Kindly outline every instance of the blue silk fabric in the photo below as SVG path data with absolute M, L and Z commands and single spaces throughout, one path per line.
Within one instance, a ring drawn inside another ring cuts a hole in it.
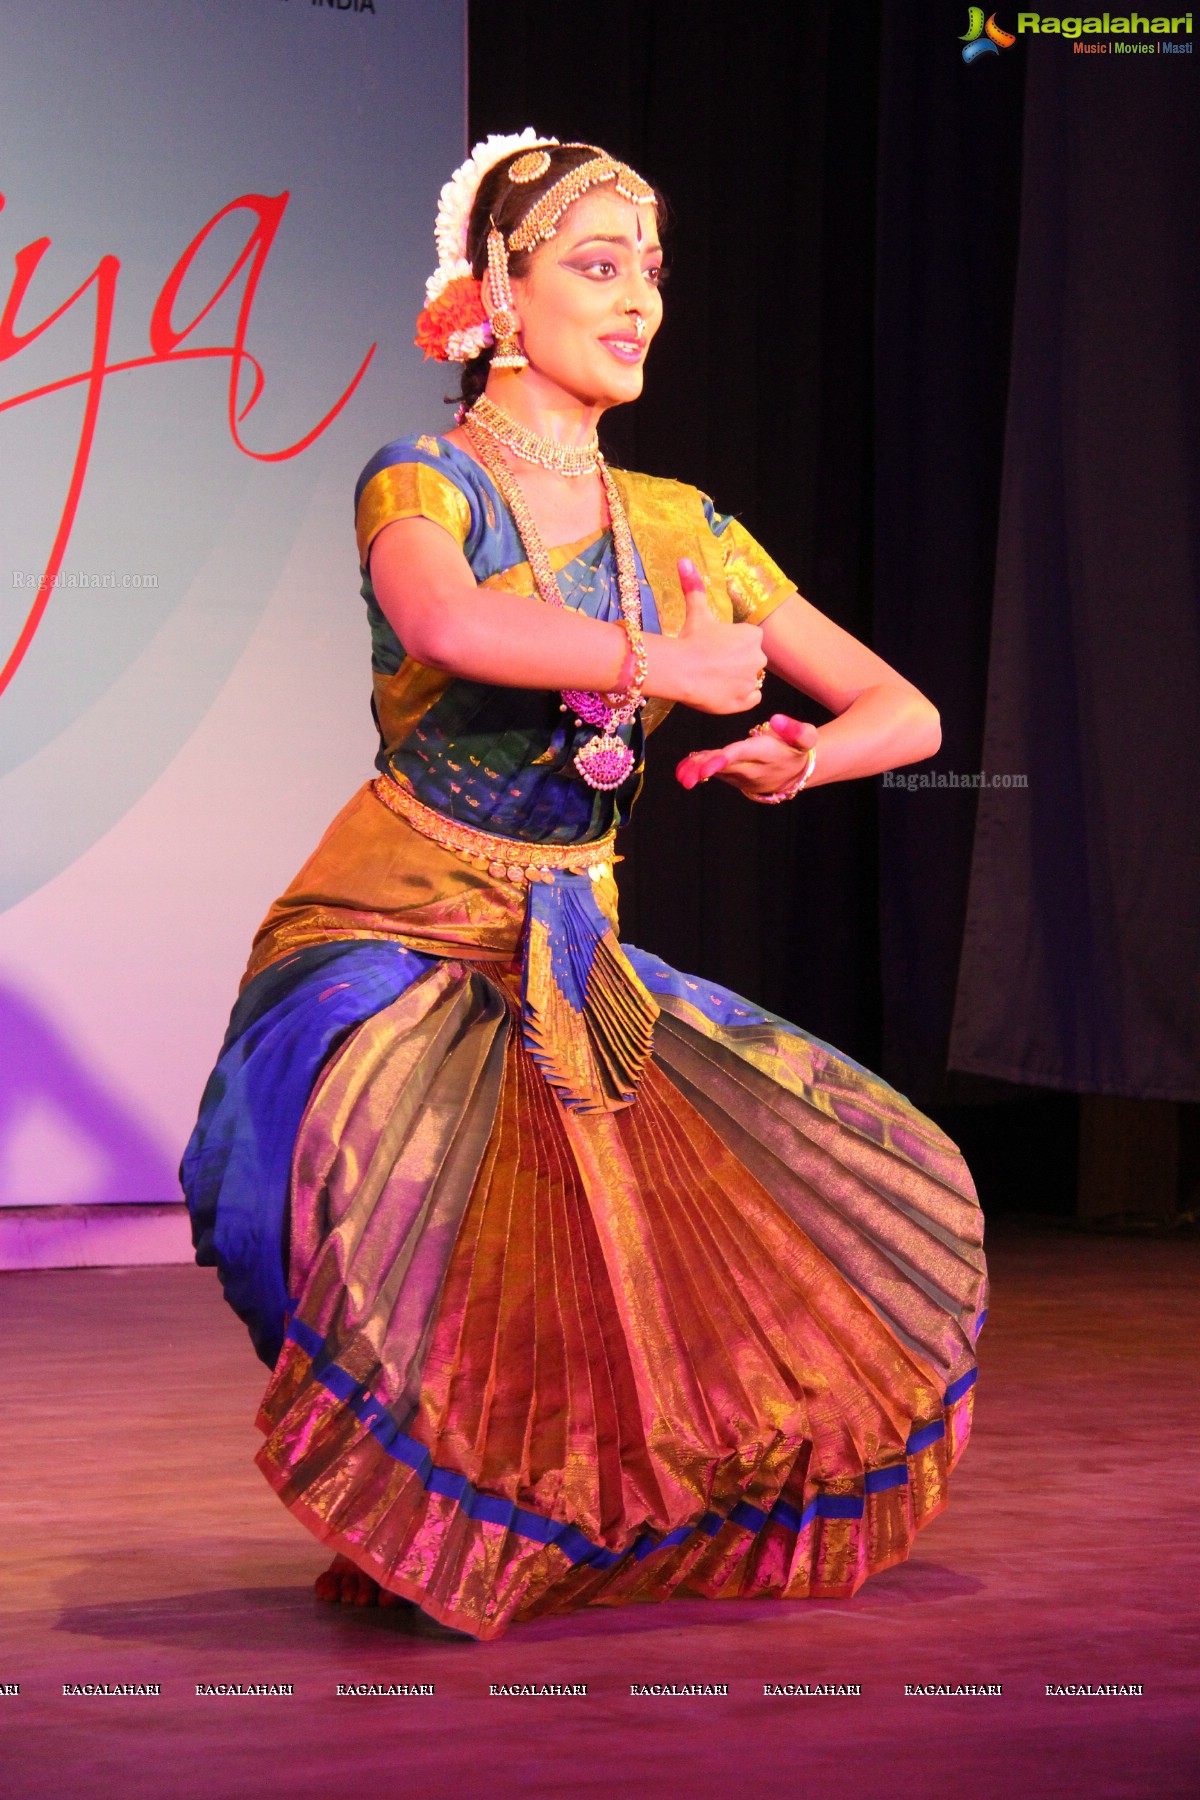
M 634 750 L 635 768 L 624 784 L 612 793 L 592 790 L 576 776 L 571 761 L 596 730 L 563 709 L 559 695 L 542 690 L 505 688 L 456 677 L 449 682 L 400 743 L 391 743 L 377 702 L 376 718 L 381 737 L 376 767 L 401 779 L 426 806 L 484 830 L 544 842 L 579 842 L 596 838 L 627 819 L 640 785 L 645 736 L 640 717 L 617 733 Z M 443 438 L 389 444 L 367 466 L 357 488 L 360 496 L 380 468 L 416 465 L 452 482 L 469 504 L 471 522 L 461 546 L 475 579 L 482 585 L 525 565 L 525 551 L 505 502 L 481 465 Z M 611 534 L 605 530 L 562 562 L 555 574 L 569 608 L 604 622 L 621 618 Z M 371 629 L 373 669 L 377 678 L 395 678 L 405 663 L 404 647 L 378 605 L 368 566 L 361 584 Z M 654 595 L 636 551 L 644 630 L 657 634 L 659 621 Z M 534 592 L 532 576 L 523 586 Z

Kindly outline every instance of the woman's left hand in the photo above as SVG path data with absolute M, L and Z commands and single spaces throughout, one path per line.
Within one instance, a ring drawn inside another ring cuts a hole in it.
M 681 785 L 690 790 L 700 783 L 716 777 L 749 795 L 763 796 L 776 792 L 801 774 L 809 750 L 817 741 L 817 726 L 776 713 L 770 717 L 770 733 L 744 738 L 717 749 L 690 753 L 677 766 L 676 775 Z

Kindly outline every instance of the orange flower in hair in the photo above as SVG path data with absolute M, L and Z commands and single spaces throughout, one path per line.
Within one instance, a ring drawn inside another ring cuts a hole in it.
M 470 275 L 459 275 L 447 283 L 418 316 L 415 343 L 428 359 L 444 361 L 466 361 L 477 355 L 494 340 L 483 304 L 481 282 Z

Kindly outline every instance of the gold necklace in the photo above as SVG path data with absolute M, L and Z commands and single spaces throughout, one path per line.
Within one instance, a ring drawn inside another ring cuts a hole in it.
M 617 735 L 617 727 L 631 723 L 644 702 L 642 691 L 646 677 L 647 657 L 642 629 L 641 594 L 631 533 L 619 492 L 604 461 L 597 450 L 595 463 L 605 490 L 613 538 L 621 616 L 634 658 L 634 677 L 628 689 L 604 694 L 587 690 L 563 690 L 562 711 L 575 711 L 577 726 L 585 722 L 600 727 L 600 732 L 581 747 L 572 760 L 587 785 L 606 792 L 621 786 L 635 768 L 633 749 Z M 487 435 L 473 426 L 478 400 L 462 422 L 478 455 L 512 513 L 539 595 L 545 603 L 565 609 L 565 603 L 547 552 L 514 472 L 508 467 Z
M 577 477 L 596 472 L 601 460 L 596 433 L 582 446 L 565 446 L 540 435 L 522 425 L 483 393 L 477 398 L 462 422 L 468 419 L 481 431 L 521 460 L 569 477 Z

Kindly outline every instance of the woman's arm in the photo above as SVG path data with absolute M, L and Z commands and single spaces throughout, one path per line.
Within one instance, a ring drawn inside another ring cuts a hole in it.
M 540 600 L 479 587 L 458 544 L 442 527 L 427 519 L 395 520 L 380 531 L 370 549 L 370 570 L 376 599 L 408 654 L 425 664 L 474 680 L 518 688 L 613 690 L 628 682 L 632 672 L 627 636 L 619 624 L 593 620 L 570 609 L 548 606 Z M 679 565 L 688 608 L 684 628 L 676 639 L 647 633 L 647 694 L 680 701 L 710 713 L 732 713 L 753 707 L 760 698 L 755 678 L 765 660 L 760 627 L 719 623 L 707 605 L 703 585 L 690 564 Z
M 770 669 L 836 716 L 820 728 L 776 714 L 772 717 L 772 736 L 743 739 L 714 751 L 692 753 L 678 765 L 677 776 L 686 788 L 718 775 L 747 793 L 764 794 L 777 790 L 798 775 L 808 748 L 815 745 L 818 753 L 811 786 L 868 775 L 932 756 L 940 745 L 940 721 L 934 705 L 880 657 L 797 595 L 782 603 L 763 623 L 763 646 Z

